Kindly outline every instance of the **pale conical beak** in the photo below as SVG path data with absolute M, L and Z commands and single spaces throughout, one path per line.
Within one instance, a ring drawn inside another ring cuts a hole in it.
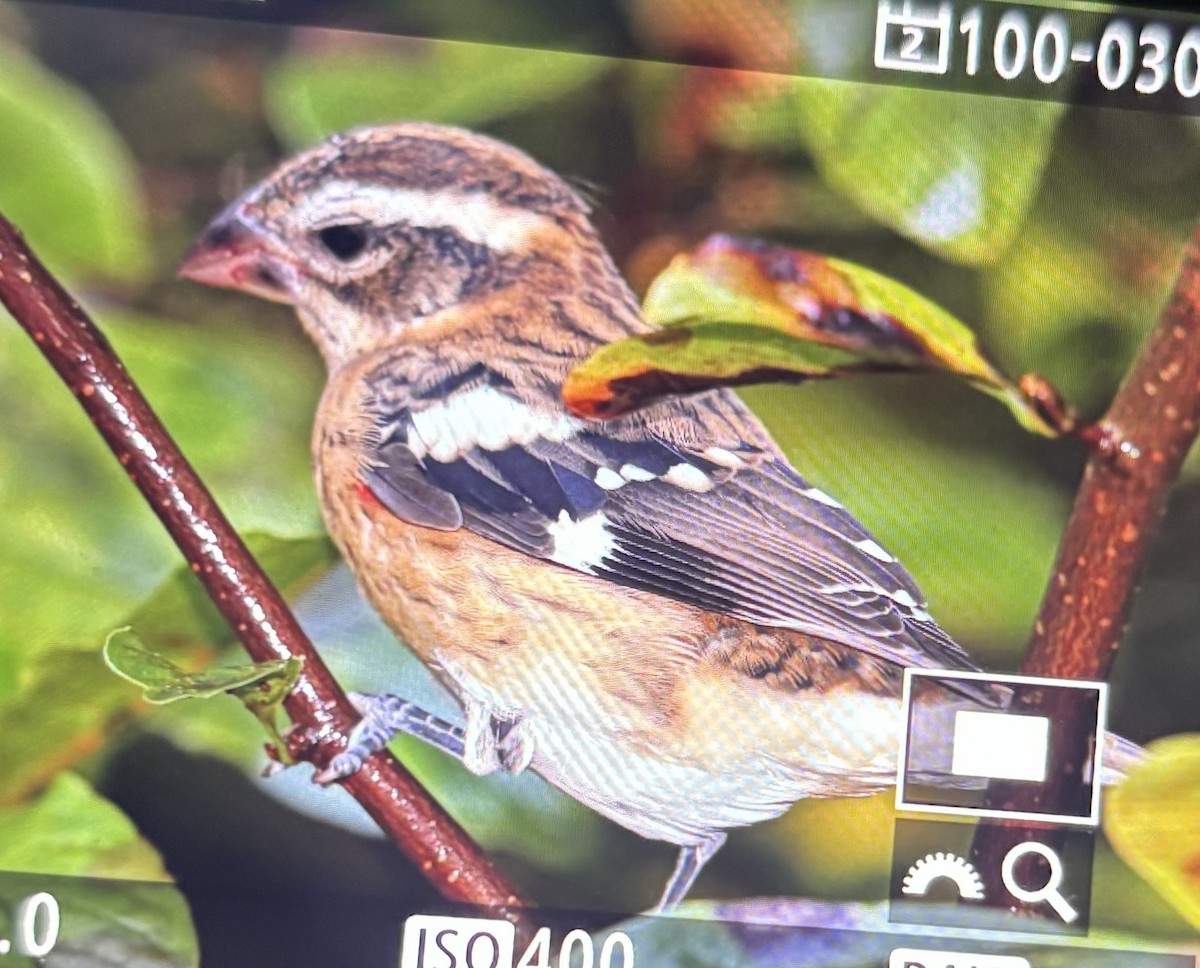
M 292 304 L 300 292 L 301 274 L 295 260 L 266 232 L 244 216 L 236 205 L 224 212 L 211 223 L 185 256 L 176 273 L 181 277 L 215 287 L 239 290 L 273 301 Z

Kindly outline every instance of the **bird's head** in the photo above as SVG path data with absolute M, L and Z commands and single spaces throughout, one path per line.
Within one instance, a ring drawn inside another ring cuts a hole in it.
M 182 277 L 293 305 L 332 369 L 418 324 L 509 285 L 535 264 L 568 261 L 573 250 L 598 248 L 585 200 L 563 180 L 511 146 L 474 133 L 430 124 L 406 123 L 341 134 L 290 160 L 234 202 L 212 222 L 187 255 L 179 270 Z

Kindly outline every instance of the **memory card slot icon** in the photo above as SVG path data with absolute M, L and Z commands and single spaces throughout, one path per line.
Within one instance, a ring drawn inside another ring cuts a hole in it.
M 889 0 L 880 0 L 877 10 L 874 62 L 878 69 L 933 74 L 947 74 L 949 69 L 953 9 L 950 3 L 941 3 L 935 8 L 923 7 L 906 0 L 897 7 Z

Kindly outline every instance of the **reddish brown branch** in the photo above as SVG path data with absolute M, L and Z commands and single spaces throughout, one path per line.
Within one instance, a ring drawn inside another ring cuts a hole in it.
M 303 753 L 320 769 L 340 750 L 357 716 L 290 611 L 165 430 L 103 336 L 77 304 L 37 260 L 14 227 L 0 215 L 0 300 L 29 334 L 69 388 L 169 532 L 222 614 L 256 661 L 300 656 L 304 661 L 303 676 L 284 705 L 288 714 L 311 738 Z M 473 841 L 393 757 L 385 752 L 372 757 L 361 771 L 343 781 L 345 787 L 446 899 L 496 907 L 523 907 L 524 902 Z
M 1089 460 L 1063 539 L 1022 670 L 1030 674 L 1074 678 L 1105 679 L 1110 671 L 1145 555 L 1173 484 L 1200 428 L 1200 227 L 1189 242 L 1175 286 L 1158 323 L 1100 425 L 1108 445 Z
M 1099 444 L 1086 466 L 1021 670 L 1030 675 L 1103 681 L 1108 677 L 1122 635 L 1137 582 L 1169 493 L 1200 426 L 1200 225 L 1189 242 L 1171 295 L 1157 324 L 1099 426 Z M 972 853 L 987 880 L 988 896 L 999 896 L 1000 861 L 1011 847 L 1025 839 L 1052 839 L 1052 832 L 1020 825 L 980 830 Z M 992 783 L 988 791 L 989 808 L 1043 812 L 1061 796 L 1072 778 L 1059 776 L 1044 784 Z M 1083 747 L 1087 728 L 1056 706 L 1062 696 L 1036 691 L 1018 697 L 1020 711 L 1047 716 L 1056 723 L 1055 752 Z

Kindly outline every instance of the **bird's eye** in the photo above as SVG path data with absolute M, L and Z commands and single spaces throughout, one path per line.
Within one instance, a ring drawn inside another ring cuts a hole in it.
M 319 230 L 316 234 L 321 245 L 339 261 L 349 262 L 364 252 L 368 242 L 368 234 L 366 226 L 359 224 L 335 224 Z

